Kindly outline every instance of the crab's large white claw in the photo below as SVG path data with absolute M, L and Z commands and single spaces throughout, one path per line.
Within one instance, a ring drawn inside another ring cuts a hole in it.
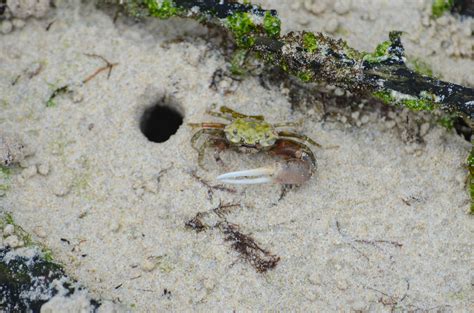
M 272 175 L 274 172 L 274 168 L 263 167 L 254 169 L 238 171 L 226 173 L 221 175 L 217 177 L 217 181 L 218 180 L 224 183 L 233 184 L 256 184 L 267 183 L 272 182 Z
M 224 183 L 233 184 L 254 184 L 271 183 L 269 182 L 284 184 L 294 184 L 298 185 L 303 183 L 310 179 L 314 169 L 314 167 L 311 162 L 299 159 L 293 159 L 282 163 L 278 163 L 272 167 L 265 167 L 247 170 L 226 173 L 217 177 L 218 180 Z

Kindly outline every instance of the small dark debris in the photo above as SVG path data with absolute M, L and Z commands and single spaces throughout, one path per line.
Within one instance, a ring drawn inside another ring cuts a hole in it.
M 60 238 L 60 241 L 64 242 L 70 245 L 71 244 L 69 240 L 64 238 Z
M 169 290 L 165 288 L 163 291 L 163 292 L 162 296 L 168 298 L 166 299 L 170 299 L 172 295 L 171 291 L 169 291 Z
M 274 255 L 268 251 L 260 247 L 253 238 L 240 232 L 238 225 L 226 222 L 222 222 L 220 225 L 223 232 L 226 236 L 224 240 L 232 242 L 232 248 L 238 252 L 242 258 L 249 262 L 259 273 L 263 273 L 271 269 L 275 268 L 280 260 L 279 256 Z
M 198 213 L 195 217 L 185 223 L 185 226 L 194 230 L 197 232 L 199 232 L 203 231 L 207 228 L 205 224 L 203 223 L 201 219 L 202 213 Z

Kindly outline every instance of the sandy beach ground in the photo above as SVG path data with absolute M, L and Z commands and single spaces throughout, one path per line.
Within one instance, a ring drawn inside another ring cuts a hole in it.
M 466 174 L 465 161 L 471 146 L 463 138 L 433 122 L 427 122 L 426 116 L 397 109 L 385 113 L 352 104 L 349 114 L 325 121 L 316 103 L 295 108 L 289 98 L 289 90 L 278 85 L 262 85 L 258 77 L 250 76 L 239 82 L 223 79 L 216 88 L 209 88 L 216 70 L 226 69 L 228 64 L 210 30 L 194 21 L 181 19 L 136 21 L 120 16 L 114 24 L 112 13 L 78 1 L 61 1 L 41 19 L 30 19 L 0 37 L 0 130 L 4 136 L 23 142 L 32 152 L 14 173 L 9 189 L 0 200 L 0 209 L 11 212 L 16 222 L 32 235 L 34 240 L 50 248 L 55 260 L 63 264 L 67 273 L 84 284 L 95 298 L 117 302 L 133 311 L 363 311 L 380 312 L 394 309 L 451 312 L 474 311 L 473 217 L 468 215 L 470 200 L 465 187 Z M 406 31 L 403 41 L 409 57 L 422 59 L 444 80 L 474 87 L 473 19 L 447 15 L 435 20 L 429 18 L 429 1 L 362 1 L 297 1 L 259 1 L 265 7 L 279 10 L 284 31 L 301 30 L 323 31 L 346 40 L 355 48 L 371 52 L 392 30 Z M 221 121 L 204 113 L 214 102 L 250 114 L 262 114 L 271 122 L 304 120 L 304 126 L 297 130 L 319 141 L 323 148 L 312 147 L 318 162 L 318 171 L 306 184 L 283 193 L 280 185 L 214 188 L 217 174 L 272 164 L 275 160 L 264 154 L 248 155 L 225 150 L 217 159 L 211 148 L 205 156 L 205 169 L 200 168 L 190 140 L 194 132 L 186 122 Z M 184 123 L 166 142 L 150 142 L 139 127 L 145 110 L 159 103 L 181 114 Z M 228 234 L 230 227 L 252 237 L 267 254 L 260 252 L 262 259 L 278 261 L 275 267 L 263 273 L 234 249 Z M 198 232 L 189 223 L 199 212 L 206 229 Z M 98 55 L 115 64 L 109 76 L 106 70 L 83 82 L 106 64 Z M 47 105 L 52 91 L 67 84 L 71 87 Z M 236 204 L 220 215 L 213 210 L 227 204 Z

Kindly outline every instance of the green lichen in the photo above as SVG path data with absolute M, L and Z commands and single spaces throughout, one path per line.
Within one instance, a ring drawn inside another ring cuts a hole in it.
M 454 4 L 454 0 L 433 0 L 432 7 L 432 13 L 433 17 L 437 18 L 441 16 L 447 11 L 451 10 Z
M 263 27 L 268 36 L 275 38 L 277 38 L 280 36 L 281 26 L 281 21 L 278 17 L 271 15 L 271 13 L 267 11 L 265 14 L 264 18 Z
M 303 46 L 306 51 L 310 53 L 311 53 L 315 52 L 318 48 L 319 47 L 318 44 L 316 37 L 313 33 L 309 33 L 305 32 L 303 36 Z
M 373 53 L 368 53 L 364 54 L 363 59 L 363 61 L 366 61 L 370 63 L 377 63 L 385 60 L 390 56 L 389 49 L 392 43 L 391 41 L 384 41 L 378 45 Z
M 426 99 L 402 99 L 400 102 L 402 105 L 412 110 L 417 111 L 421 111 L 423 110 L 428 111 L 432 111 L 435 107 L 434 103 L 430 100 Z
M 391 94 L 391 92 L 384 90 L 380 90 L 373 93 L 372 94 L 374 97 L 380 100 L 386 104 L 390 104 L 395 102 L 396 100 Z
M 255 39 L 251 34 L 257 29 L 251 18 L 249 14 L 245 12 L 238 12 L 228 17 L 227 18 L 227 26 L 234 35 L 234 37 L 238 46 L 248 48 L 254 45 Z
M 181 11 L 181 9 L 176 6 L 173 1 L 169 0 L 164 0 L 161 2 L 156 1 L 158 0 L 144 0 L 145 4 L 148 8 L 148 10 L 151 16 L 160 18 L 161 19 L 165 19 L 178 15 Z
M 313 73 L 309 71 L 302 71 L 297 74 L 297 77 L 304 82 L 308 82 L 312 80 L 313 76 Z

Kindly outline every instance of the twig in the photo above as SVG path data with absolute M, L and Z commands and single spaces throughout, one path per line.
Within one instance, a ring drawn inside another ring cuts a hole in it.
M 369 262 L 370 260 L 368 256 L 360 250 L 353 245 L 351 241 L 353 240 L 346 240 L 346 243 L 350 245 L 351 247 L 352 248 L 361 255 Z M 341 229 L 340 224 L 337 220 L 336 222 L 336 228 L 339 234 L 344 238 L 348 237 L 348 235 L 344 234 Z
M 89 57 L 93 57 L 101 59 L 105 64 L 104 66 L 98 69 L 93 73 L 83 80 L 83 82 L 84 84 L 91 80 L 100 73 L 106 70 L 108 70 L 107 79 L 109 79 L 112 71 L 113 67 L 118 65 L 118 63 L 112 63 L 108 61 L 108 60 L 101 56 L 96 54 L 92 54 L 87 53 L 83 54 Z

